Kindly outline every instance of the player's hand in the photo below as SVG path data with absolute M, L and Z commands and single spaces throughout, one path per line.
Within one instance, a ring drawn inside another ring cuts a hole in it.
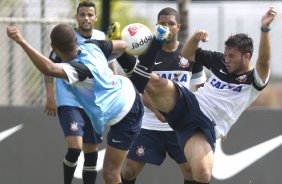
M 156 26 L 155 39 L 161 42 L 165 41 L 167 38 L 169 34 L 169 28 L 165 26 L 158 24 Z
M 44 110 L 45 114 L 47 114 L 49 116 L 56 116 L 56 111 L 57 107 L 56 103 L 54 99 L 53 100 L 49 99 L 47 99 L 45 107 L 45 112 Z
M 198 29 L 200 30 L 197 30 L 194 34 L 194 38 L 199 41 L 206 42 L 208 41 L 208 32 L 204 30 Z
M 113 23 L 107 28 L 107 32 L 106 36 L 108 40 L 120 40 L 121 38 L 121 30 L 120 26 L 121 27 L 119 22 L 115 22 Z
M 24 39 L 19 30 L 14 26 L 8 26 L 7 29 L 7 33 L 8 37 L 9 37 L 19 44 L 19 43 L 24 42 Z
M 274 19 L 277 14 L 277 12 L 275 8 L 273 7 L 272 7 L 265 13 L 266 14 L 262 16 L 261 23 L 261 27 L 262 27 L 266 28 L 270 26 L 271 23 Z

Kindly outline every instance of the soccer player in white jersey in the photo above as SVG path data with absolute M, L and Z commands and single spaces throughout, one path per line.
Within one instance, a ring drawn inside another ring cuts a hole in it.
M 76 167 L 78 158 L 82 149 L 84 154 L 84 163 L 82 172 L 83 182 L 85 184 L 91 184 L 95 183 L 97 174 L 96 168 L 98 156 L 98 144 L 102 142 L 102 137 L 95 132 L 89 118 L 82 107 L 68 90 L 64 83 L 63 79 L 59 78 L 56 79 L 56 101 L 55 99 L 53 89 L 53 77 L 48 76 L 44 76 L 46 91 L 46 98 L 47 96 L 45 111 L 48 116 L 55 116 L 57 111 L 60 123 L 65 136 L 68 150 L 63 161 L 64 184 L 71 184 Z M 78 43 L 90 39 L 105 40 L 105 33 L 99 30 L 93 29 L 97 20 L 95 4 L 91 1 L 83 1 L 78 4 L 76 15 L 76 19 L 78 26 L 75 30 L 75 34 Z M 54 62 L 59 63 L 63 61 L 52 51 L 49 58 Z M 108 62 L 111 68 L 115 73 L 115 66 L 113 62 Z
M 256 99 L 260 92 L 268 83 L 270 72 L 270 25 L 277 14 L 276 9 L 271 7 L 261 18 L 260 39 L 258 57 L 254 68 L 251 63 L 251 59 L 253 51 L 253 40 L 245 34 L 236 34 L 231 36 L 226 40 L 224 53 L 212 51 L 204 50 L 198 47 L 200 41 L 205 42 L 208 40 L 208 33 L 203 30 L 196 31 L 186 42 L 182 51 L 182 55 L 191 62 L 200 63 L 211 71 L 211 75 L 207 82 L 194 93 L 184 86 L 174 81 L 162 78 L 155 74 L 147 71 L 141 66 L 145 66 L 148 68 L 153 65 L 155 56 L 142 61 L 134 68 L 131 78 L 140 80 L 132 80 L 137 88 L 143 89 L 146 85 L 146 91 L 150 98 L 152 103 L 157 110 L 161 112 L 168 122 L 171 128 L 176 132 L 179 144 L 183 148 L 187 162 L 190 165 L 193 179 L 189 184 L 200 184 L 209 183 L 211 179 L 214 157 L 215 143 L 216 139 L 226 135 L 227 133 L 245 109 Z M 128 57 L 127 62 L 136 62 L 133 58 Z M 146 83 L 141 83 L 142 79 Z
M 169 126 L 167 122 L 161 122 L 158 118 L 163 120 L 161 114 L 149 104 L 146 104 L 146 100 L 144 100 L 146 107 L 142 122 L 141 130 L 131 146 L 124 166 L 122 172 L 122 180 L 123 184 L 134 184 L 137 176 L 144 167 L 146 163 L 157 165 L 161 165 L 166 157 L 167 154 L 178 164 L 184 176 L 184 183 L 187 183 L 191 178 L 191 173 L 185 158 L 184 153 L 177 141 L 177 138 L 175 133 Z M 153 68 L 153 72 L 164 78 L 170 79 L 182 84 L 189 89 L 190 84 L 200 86 L 207 80 L 202 65 L 196 65 L 181 56 L 181 51 L 183 47 L 183 43 L 177 40 L 177 34 L 181 26 L 179 22 L 179 14 L 175 9 L 167 7 L 160 11 L 157 18 L 158 24 L 165 26 L 169 28 L 169 35 L 162 47 L 162 49 L 158 54 L 155 60 L 155 64 Z

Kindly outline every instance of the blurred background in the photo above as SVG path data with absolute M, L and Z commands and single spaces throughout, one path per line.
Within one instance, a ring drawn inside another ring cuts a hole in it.
M 224 47 L 224 41 L 232 34 L 243 32 L 248 33 L 254 40 L 255 50 L 252 62 L 255 62 L 257 56 L 260 28 L 260 18 L 269 6 L 275 6 L 279 12 L 282 8 L 282 2 L 270 0 L 266 1 L 224 1 L 170 0 L 162 1 L 150 0 L 96 0 L 97 10 L 99 21 L 95 28 L 105 31 L 109 24 L 115 21 L 119 21 L 123 27 L 130 23 L 137 22 L 143 23 L 153 29 L 157 19 L 157 13 L 164 7 L 172 7 L 180 11 L 182 28 L 179 34 L 179 40 L 185 41 L 189 34 L 200 28 L 208 31 L 210 36 L 210 41 L 200 46 L 206 49 L 223 51 Z M 41 74 L 27 61 L 28 59 L 18 46 L 11 41 L 6 35 L 6 27 L 9 25 L 16 25 L 22 30 L 24 35 L 33 46 L 48 56 L 50 49 L 50 42 L 49 35 L 53 26 L 59 23 L 66 23 L 75 25 L 75 21 L 74 17 L 79 0 L 1 0 L 0 5 L 1 9 L 0 14 L 0 34 L 2 35 L 0 45 L 0 56 L 1 60 L 0 65 L 0 106 L 40 106 L 44 105 L 45 93 L 43 78 Z M 253 105 L 258 106 L 282 107 L 282 87 L 281 83 L 282 73 L 282 54 L 280 46 L 282 42 L 280 27 L 282 27 L 281 12 L 278 16 L 274 23 L 271 32 L 272 53 L 271 68 L 272 73 L 270 83 Z

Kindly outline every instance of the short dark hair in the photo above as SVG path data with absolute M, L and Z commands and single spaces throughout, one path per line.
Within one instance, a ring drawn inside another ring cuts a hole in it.
M 80 8 L 83 7 L 94 7 L 95 11 L 96 14 L 96 6 L 94 2 L 90 0 L 86 0 L 81 2 L 78 4 L 77 11 L 77 15 L 78 13 Z
M 180 19 L 179 21 L 179 15 L 178 11 L 175 10 L 175 9 L 168 7 L 167 7 L 163 9 L 158 13 L 158 17 L 157 18 L 159 22 L 159 20 L 161 15 L 171 15 L 175 16 L 176 21 L 179 23 Z
M 66 51 L 73 51 L 75 48 L 77 44 L 76 37 L 74 31 L 74 29 L 70 26 L 66 24 L 57 24 L 59 25 L 55 26 L 51 32 L 50 36 L 51 42 L 55 47 L 61 51 L 65 52 Z
M 225 42 L 225 46 L 228 47 L 233 47 L 235 48 L 242 53 L 250 53 L 251 58 L 252 57 L 253 51 L 253 39 L 247 36 L 249 35 L 242 33 L 239 34 L 231 35 Z

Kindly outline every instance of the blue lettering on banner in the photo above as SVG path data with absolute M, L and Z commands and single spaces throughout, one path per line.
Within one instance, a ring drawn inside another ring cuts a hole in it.
M 233 91 L 241 92 L 243 86 L 241 85 L 242 86 L 233 85 L 229 85 L 222 83 L 221 82 L 216 80 L 217 79 L 212 79 L 210 83 L 212 86 L 218 89 L 229 89 Z

